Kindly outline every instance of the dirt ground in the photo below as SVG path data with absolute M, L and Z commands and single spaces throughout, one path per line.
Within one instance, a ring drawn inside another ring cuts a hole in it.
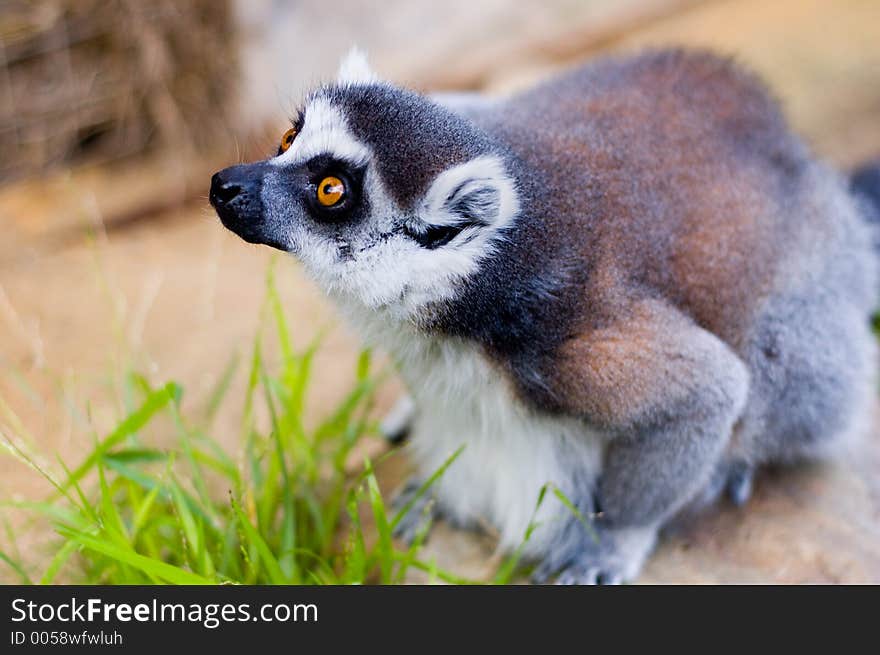
M 84 418 L 70 407 L 89 407 L 95 426 L 107 425 L 119 403 L 109 383 L 123 361 L 132 358 L 156 381 L 179 380 L 186 389 L 185 402 L 200 402 L 235 352 L 244 352 L 254 337 L 270 251 L 245 244 L 221 228 L 201 197 L 211 169 L 225 157 L 183 164 L 162 158 L 109 169 L 86 170 L 0 189 L 0 214 L 9 228 L 0 248 L 0 425 L 25 430 L 42 451 L 73 459 L 90 441 Z M 428 88 L 482 88 L 499 93 L 522 87 L 562 67 L 606 52 L 669 44 L 708 46 L 732 54 L 768 79 L 795 126 L 820 154 L 843 168 L 880 154 L 880 4 L 875 0 L 729 0 L 678 2 L 656 0 L 648 3 L 587 3 L 564 21 L 556 13 L 536 24 L 509 22 L 491 43 L 471 42 L 466 52 L 453 37 L 432 40 L 428 55 L 403 62 L 387 44 L 374 58 L 381 71 Z M 792 471 L 772 471 L 759 478 L 754 498 L 742 509 L 725 508 L 682 527 L 664 541 L 642 577 L 643 582 L 880 582 L 880 436 L 876 421 L 874 430 L 835 463 Z M 277 279 L 299 343 L 304 344 L 322 327 L 334 325 L 316 363 L 317 381 L 310 405 L 318 415 L 340 397 L 352 377 L 358 345 L 355 328 L 344 326 L 295 262 L 279 257 Z M 491 539 L 439 527 L 427 547 L 441 565 L 468 576 L 486 575 L 494 561 Z M 37 498 L 47 491 L 39 477 L 18 462 L 0 457 L 0 497 Z M 407 463 L 398 457 L 383 468 L 382 482 L 388 489 L 399 482 Z M 401 389 L 394 382 L 383 390 L 379 405 L 389 407 Z M 236 425 L 234 407 L 218 423 Z M 189 197 L 188 203 L 177 207 L 176 197 Z

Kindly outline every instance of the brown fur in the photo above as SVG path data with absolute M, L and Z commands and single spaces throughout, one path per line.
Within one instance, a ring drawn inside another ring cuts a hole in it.
M 669 311 L 658 301 L 646 300 L 635 304 L 620 316 L 618 321 L 606 326 L 589 330 L 583 334 L 567 341 L 558 352 L 556 360 L 557 371 L 555 390 L 579 413 L 590 416 L 595 423 L 614 426 L 630 425 L 649 416 L 656 406 L 685 398 L 694 382 L 689 379 L 693 362 L 688 355 L 688 345 L 681 340 L 689 335 L 692 327 L 684 317 Z
M 536 238 L 559 244 L 573 241 L 591 270 L 582 290 L 586 297 L 572 337 L 546 362 L 545 377 L 568 408 L 606 419 L 636 411 L 654 392 L 652 386 L 665 379 L 674 324 L 689 319 L 740 352 L 761 303 L 774 289 L 786 258 L 787 242 L 810 230 L 809 211 L 792 210 L 791 203 L 807 180 L 806 148 L 790 133 L 780 112 L 760 82 L 728 62 L 711 54 L 673 51 L 599 63 L 548 83 L 509 101 L 501 113 L 505 120 L 484 127 L 503 138 L 532 170 L 552 171 L 540 183 L 554 206 Z

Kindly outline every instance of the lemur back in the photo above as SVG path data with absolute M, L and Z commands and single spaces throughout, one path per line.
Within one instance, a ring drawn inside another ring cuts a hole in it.
M 598 327 L 617 311 L 619 297 L 636 292 L 662 296 L 739 352 L 766 300 L 803 274 L 802 252 L 817 240 L 862 241 L 866 228 L 837 175 L 810 159 L 804 145 L 791 133 L 777 107 L 761 83 L 723 59 L 704 53 L 664 51 L 635 58 L 612 59 L 573 71 L 525 93 L 469 112 L 475 122 L 507 145 L 528 172 L 529 193 L 538 199 L 498 260 L 515 260 L 517 266 L 542 269 L 542 282 L 560 296 L 568 286 L 578 287 L 571 302 L 547 323 L 586 321 Z M 853 292 L 873 304 L 873 258 L 866 259 L 853 274 Z M 554 253 L 553 261 L 531 262 L 529 253 L 549 251 Z M 509 287 L 510 278 L 503 269 L 495 276 Z M 532 293 L 536 304 L 546 304 L 540 293 Z M 827 218 L 839 215 L 841 225 Z

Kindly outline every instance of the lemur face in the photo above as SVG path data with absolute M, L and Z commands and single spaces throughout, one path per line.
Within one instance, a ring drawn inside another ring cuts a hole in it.
M 311 94 L 290 130 L 284 134 L 277 155 L 267 160 L 226 168 L 213 176 L 210 199 L 224 225 L 250 243 L 261 243 L 295 254 L 327 292 L 375 308 L 384 307 L 410 312 L 423 305 L 453 296 L 462 279 L 474 273 L 518 212 L 516 185 L 508 170 L 503 152 L 472 124 L 426 98 L 377 81 L 356 56 L 343 64 L 338 82 Z

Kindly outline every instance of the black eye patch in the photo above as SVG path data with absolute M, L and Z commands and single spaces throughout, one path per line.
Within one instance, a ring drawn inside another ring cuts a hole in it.
M 307 178 L 307 184 L 304 191 L 308 205 L 314 218 L 319 221 L 328 223 L 356 219 L 364 214 L 366 200 L 363 196 L 363 182 L 365 174 L 365 167 L 356 165 L 328 154 L 323 154 L 312 158 L 302 166 Z M 330 205 L 322 204 L 318 199 L 320 187 L 329 178 L 334 178 L 341 182 L 344 192 L 343 198 L 337 203 Z
M 305 170 L 314 178 L 316 178 L 340 172 L 358 183 L 362 183 L 365 171 L 365 167 L 361 165 L 356 165 L 349 161 L 334 156 L 330 154 L 321 154 L 314 157 L 307 161 L 304 165 Z

